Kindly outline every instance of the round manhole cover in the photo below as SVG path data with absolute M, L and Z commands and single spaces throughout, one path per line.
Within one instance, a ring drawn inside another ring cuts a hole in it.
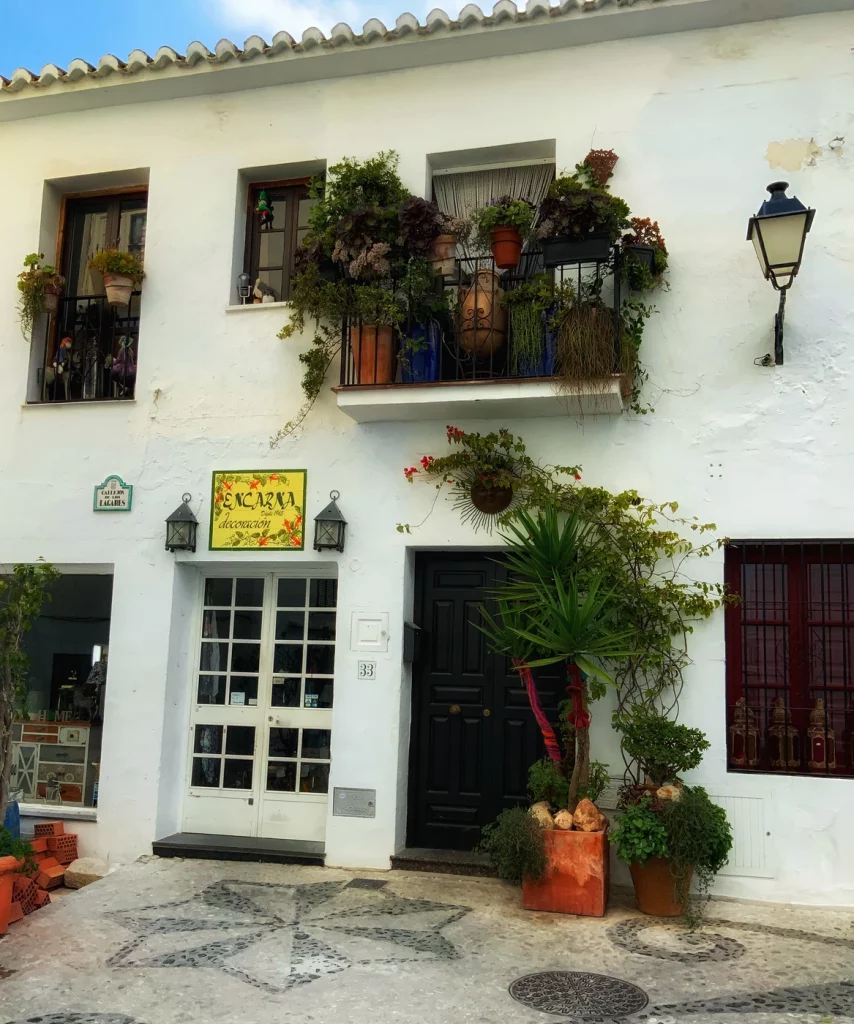
M 517 979 L 510 986 L 509 991 L 513 998 L 530 1007 L 544 1012 L 569 1016 L 589 1024 L 601 1024 L 639 1012 L 648 1004 L 648 997 L 642 989 L 630 983 L 614 977 L 584 972 L 553 971 L 534 974 Z

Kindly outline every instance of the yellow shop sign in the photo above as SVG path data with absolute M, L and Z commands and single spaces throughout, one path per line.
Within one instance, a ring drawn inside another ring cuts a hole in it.
M 303 550 L 306 478 L 306 470 L 259 470 L 255 471 L 217 471 L 213 473 L 211 510 L 210 550 Z

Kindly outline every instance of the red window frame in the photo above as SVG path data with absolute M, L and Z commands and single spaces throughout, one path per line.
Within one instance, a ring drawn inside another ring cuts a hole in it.
M 741 541 L 728 543 L 725 554 L 725 578 L 728 590 L 740 599 L 726 610 L 726 683 L 728 770 L 834 776 L 854 776 L 854 540 L 813 540 L 809 541 Z M 783 759 L 780 751 L 784 732 L 796 753 Z

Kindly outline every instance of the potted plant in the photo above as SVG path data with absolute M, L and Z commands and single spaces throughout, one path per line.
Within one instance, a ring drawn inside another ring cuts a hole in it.
M 613 244 L 629 224 L 629 208 L 625 202 L 608 191 L 608 184 L 618 157 L 613 151 L 592 151 L 572 174 L 565 174 L 555 179 L 540 207 L 537 237 L 542 245 L 544 264 L 548 269 L 565 263 L 608 259 Z
M 525 199 L 515 199 L 509 196 L 505 196 L 491 200 L 489 204 L 475 211 L 472 218 L 476 242 L 483 249 L 491 248 L 496 266 L 500 269 L 512 269 L 518 266 L 525 237 L 530 234 L 535 212 L 533 205 Z
M 440 276 L 450 276 L 454 274 L 457 244 L 465 239 L 470 230 L 470 224 L 465 220 L 453 217 L 441 211 L 436 203 L 411 195 L 400 204 L 398 218 L 403 244 L 412 258 L 428 258 L 434 273 Z
M 50 313 L 56 312 L 60 296 L 66 281 L 56 270 L 55 266 L 43 264 L 44 255 L 39 253 L 30 253 L 23 260 L 24 269 L 18 276 L 18 289 L 21 294 L 19 302 L 19 318 L 23 335 L 28 339 L 32 334 L 36 320 L 43 312 Z
M 449 315 L 449 292 L 437 284 L 431 265 L 424 259 L 412 259 L 409 263 L 399 290 L 399 300 L 403 313 L 403 323 L 400 329 L 403 338 L 398 359 L 401 381 L 405 383 L 427 383 L 439 379 L 441 346 L 444 334 L 443 326 L 447 324 Z
M 144 275 L 142 262 L 132 253 L 116 249 L 107 249 L 96 252 L 88 262 L 89 268 L 102 274 L 107 300 L 110 305 L 125 306 L 129 305 L 132 293 L 140 284 Z
M 508 309 L 510 370 L 513 376 L 533 377 L 552 376 L 555 371 L 557 343 L 557 331 L 566 313 L 572 306 L 576 291 L 569 281 L 556 284 L 548 274 L 539 274 L 502 294 L 502 300 Z
M 668 254 L 665 241 L 661 235 L 658 223 L 648 219 L 632 218 L 629 225 L 630 231 L 622 237 L 621 243 L 623 258 L 621 267 L 623 277 L 633 291 L 648 290 L 660 282 L 662 276 L 668 265 Z
M 353 287 L 348 294 L 349 316 L 349 334 L 355 374 L 355 383 L 360 384 L 392 383 L 394 379 L 395 330 L 402 318 L 402 312 L 395 293 L 379 284 L 366 284 Z
M 655 798 L 647 792 L 625 806 L 612 837 L 619 858 L 629 865 L 639 910 L 652 916 L 672 917 L 684 915 L 689 924 L 696 922 L 715 876 L 726 863 L 732 846 L 732 833 L 724 810 L 712 802 L 703 787 L 673 787 L 666 793 L 660 789 Z M 695 879 L 700 898 L 693 906 L 690 900 L 691 878 Z
M 637 764 L 638 776 L 642 775 L 645 786 L 653 792 L 666 785 L 680 783 L 682 774 L 697 767 L 710 745 L 702 730 L 682 725 L 660 713 L 654 708 L 643 705 L 635 705 L 629 711 L 615 717 L 615 725 L 620 730 L 623 750 Z
M 30 870 L 34 869 L 33 852 L 31 845 L 20 839 L 13 838 L 9 829 L 0 826 L 0 935 L 6 934 L 11 916 L 13 890 L 16 874 L 23 869 Z
M 612 613 L 613 595 L 602 589 L 603 573 L 592 568 L 583 548 L 596 546 L 593 531 L 576 513 L 563 517 L 553 505 L 548 505 L 535 517 L 524 511 L 517 512 L 503 536 L 507 549 L 508 579 L 496 593 L 497 615 L 482 608 L 483 630 L 492 653 L 508 658 L 523 682 L 550 760 L 563 769 L 572 764 L 567 786 L 567 807 L 552 819 L 548 808 L 537 804 L 533 809 L 547 830 L 545 852 L 548 871 L 543 879 L 532 878 L 523 893 L 526 907 L 569 913 L 604 915 L 608 891 L 608 861 L 607 820 L 588 798 L 579 799 L 590 784 L 589 710 L 590 678 L 599 680 L 594 692 L 598 695 L 611 679 L 600 665 L 630 656 L 632 634 L 614 626 Z M 540 704 L 532 669 L 560 663 L 566 664 L 569 698 L 563 731 L 571 750 L 564 752 Z M 587 566 L 583 580 L 579 575 L 579 566 Z

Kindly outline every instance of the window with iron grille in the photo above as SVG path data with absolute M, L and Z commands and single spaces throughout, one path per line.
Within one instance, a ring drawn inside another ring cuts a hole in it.
M 741 599 L 726 611 L 727 740 L 729 770 L 834 776 L 854 776 L 854 541 L 732 542 L 726 548 L 726 577 L 728 588 Z
M 290 297 L 295 255 L 308 229 L 308 219 L 314 201 L 309 198 L 309 180 L 285 183 L 255 184 L 250 187 L 245 260 L 245 269 L 250 277 L 253 301 L 260 302 L 265 294 L 269 301 L 287 301 Z M 271 216 L 263 217 L 256 209 L 263 191 Z
M 44 359 L 39 378 L 39 400 L 43 402 L 66 402 L 133 399 L 136 379 L 140 314 L 140 291 L 134 291 L 128 305 L 114 306 L 107 301 L 102 276 L 88 267 L 89 261 L 100 249 L 120 249 L 144 260 L 147 208 L 147 191 L 122 191 L 64 198 L 60 265 L 66 284 L 55 313 L 46 320 Z

